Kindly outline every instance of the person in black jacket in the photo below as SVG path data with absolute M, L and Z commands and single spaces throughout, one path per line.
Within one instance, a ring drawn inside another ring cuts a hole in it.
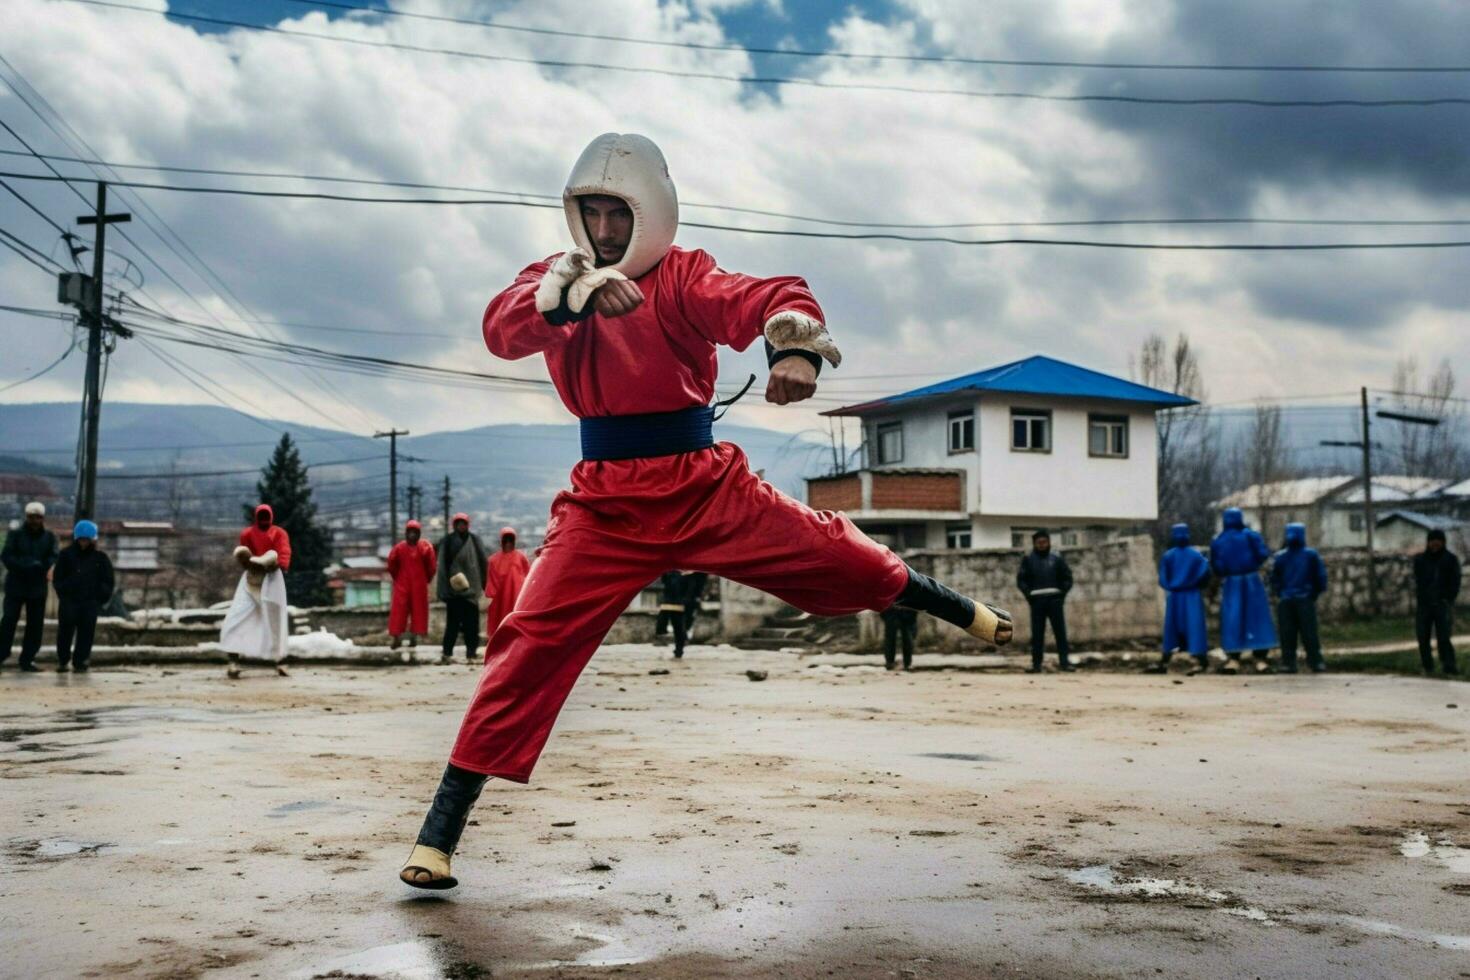
M 114 590 L 114 571 L 110 558 L 97 547 L 98 528 L 92 521 L 82 520 L 75 525 L 72 543 L 61 552 L 55 566 L 53 582 L 59 602 L 57 642 L 58 672 L 66 672 L 74 657 L 74 670 L 79 673 L 88 671 L 96 624 L 100 609 L 111 600 Z
M 1428 532 L 1425 551 L 1415 556 L 1413 566 L 1416 589 L 1416 631 L 1423 670 L 1427 674 L 1433 673 L 1434 665 L 1430 642 L 1432 632 L 1436 637 L 1441 666 L 1446 676 L 1459 674 L 1451 638 L 1453 605 L 1461 586 L 1461 569 L 1457 557 L 1447 549 L 1443 530 L 1435 529 Z
M 1033 550 L 1022 558 L 1017 578 L 1017 586 L 1027 598 L 1031 611 L 1031 641 L 1032 663 L 1029 673 L 1039 673 L 1042 669 L 1046 623 L 1050 622 L 1055 638 L 1061 671 L 1071 672 L 1077 669 L 1070 663 L 1064 611 L 1064 601 L 1073 584 L 1072 572 L 1062 555 L 1051 552 L 1049 533 L 1039 529 L 1032 536 Z
M 33 672 L 39 669 L 33 664 L 42 642 L 48 573 L 56 562 L 58 545 L 55 535 L 44 527 L 45 507 L 39 502 L 31 502 L 25 506 L 25 520 L 22 527 L 8 533 L 0 557 L 6 570 L 3 616 L 0 620 L 0 664 L 8 659 L 21 612 L 25 612 L 26 621 L 19 662 L 20 670 Z
M 663 636 L 668 628 L 672 626 L 674 645 L 674 658 L 682 659 L 687 640 L 689 619 L 688 614 L 688 595 L 692 577 L 677 570 L 672 570 L 663 574 L 660 579 L 660 605 L 655 627 L 656 636 Z
M 884 649 L 886 670 L 896 669 L 897 648 L 901 640 L 903 670 L 911 670 L 917 629 L 917 610 L 895 605 L 879 614 L 884 626 Z

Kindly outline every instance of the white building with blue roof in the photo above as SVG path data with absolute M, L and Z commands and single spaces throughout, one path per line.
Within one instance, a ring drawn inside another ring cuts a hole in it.
M 1056 546 L 1076 546 L 1114 535 L 1119 529 L 1157 519 L 1156 412 L 1193 405 L 1194 400 L 1045 356 L 1037 356 L 823 414 L 861 419 L 863 439 L 860 469 L 808 480 L 808 502 L 815 508 L 843 511 L 873 537 L 897 549 L 1028 547 L 1031 531 L 1042 526 L 1051 531 Z

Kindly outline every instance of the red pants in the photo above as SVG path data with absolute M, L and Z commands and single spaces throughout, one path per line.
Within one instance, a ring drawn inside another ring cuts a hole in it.
M 671 568 L 706 571 L 770 593 L 809 613 L 832 616 L 888 608 L 908 583 L 905 562 L 864 535 L 843 515 L 814 511 L 775 490 L 752 473 L 741 449 L 723 442 L 700 452 L 648 459 L 578 463 L 572 474 L 573 490 L 559 493 L 552 507 L 547 536 L 514 609 L 498 627 L 487 650 L 487 665 L 465 716 L 449 761 L 460 768 L 518 782 L 527 782 L 567 695 L 611 626 L 642 589 Z
M 422 585 L 415 589 L 394 590 L 392 594 L 387 632 L 392 636 L 399 636 L 407 630 L 414 634 L 422 635 L 428 632 L 428 598 L 427 585 Z

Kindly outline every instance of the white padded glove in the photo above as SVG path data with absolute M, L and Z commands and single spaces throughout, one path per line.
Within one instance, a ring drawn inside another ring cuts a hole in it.
M 234 549 L 232 556 L 235 561 L 243 568 L 248 568 L 252 556 L 248 547 L 241 545 Z
M 449 584 L 452 590 L 456 592 L 464 592 L 469 590 L 469 582 L 466 576 L 462 573 L 456 573 L 449 578 Z
M 591 256 L 582 248 L 574 247 L 556 258 L 536 288 L 535 307 L 539 313 L 547 313 L 557 309 L 561 303 L 562 291 L 567 289 L 567 302 L 571 312 L 580 313 L 593 292 L 610 280 L 625 280 L 625 275 L 611 268 L 597 268 Z
M 795 349 L 803 350 L 818 354 L 835 368 L 841 364 L 842 356 L 823 323 L 797 310 L 783 310 L 771 316 L 764 325 L 764 336 L 776 351 Z
M 269 550 L 259 557 L 250 558 L 248 563 L 251 568 L 258 570 L 262 576 L 278 567 L 278 557 L 277 552 L 273 550 Z

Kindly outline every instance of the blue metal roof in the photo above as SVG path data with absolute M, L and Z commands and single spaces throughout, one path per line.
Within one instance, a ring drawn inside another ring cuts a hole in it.
M 890 409 L 904 403 L 969 391 L 984 391 L 1116 401 L 1150 406 L 1155 410 L 1196 404 L 1195 400 L 1041 355 L 1035 356 L 872 401 L 832 410 L 821 414 L 836 416 L 863 416 Z

